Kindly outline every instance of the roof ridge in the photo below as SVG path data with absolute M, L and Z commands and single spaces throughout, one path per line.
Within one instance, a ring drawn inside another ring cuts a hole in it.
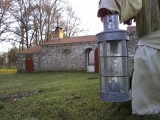
M 36 53 L 40 53 L 41 49 L 41 45 L 37 45 L 33 46 L 29 48 L 18 52 L 18 54 L 25 54 Z

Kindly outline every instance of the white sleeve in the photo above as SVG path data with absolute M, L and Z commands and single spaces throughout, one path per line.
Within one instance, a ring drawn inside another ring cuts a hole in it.
M 108 9 L 109 11 L 114 12 L 116 11 L 117 12 L 120 14 L 120 18 L 121 22 L 127 21 L 129 19 L 133 17 L 139 12 L 142 7 L 142 0 L 100 0 L 99 4 L 98 17 L 103 17 L 103 13 L 102 13 L 103 11 Z
M 121 22 L 124 22 L 133 17 L 136 16 L 141 9 L 142 7 L 142 0 L 116 0 L 117 4 L 118 7 L 119 5 L 120 13 Z
M 117 8 L 117 4 L 116 4 L 115 0 L 100 0 L 99 4 L 98 17 L 102 17 L 103 15 L 104 10 L 108 10 L 112 12 L 116 12 L 115 11 L 119 13 L 120 12 L 118 6 Z

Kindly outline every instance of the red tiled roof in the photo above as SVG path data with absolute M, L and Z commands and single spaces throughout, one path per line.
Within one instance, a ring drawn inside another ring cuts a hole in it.
M 62 44 L 75 43 L 90 42 L 95 42 L 96 40 L 96 36 L 95 35 L 91 35 L 89 36 L 82 36 L 74 37 L 70 37 L 59 39 L 54 39 L 47 42 L 42 45 L 53 45 Z
M 62 44 L 75 43 L 90 42 L 95 42 L 96 40 L 96 36 L 95 35 L 91 35 L 89 36 L 85 36 L 71 37 L 59 39 L 54 39 L 47 42 L 41 45 L 55 45 Z M 23 51 L 21 51 L 17 54 L 29 54 L 40 53 L 41 51 L 41 46 L 39 45 L 32 47 Z
M 41 46 L 39 45 L 32 47 L 25 50 L 19 52 L 18 54 L 27 54 L 40 53 L 41 51 Z

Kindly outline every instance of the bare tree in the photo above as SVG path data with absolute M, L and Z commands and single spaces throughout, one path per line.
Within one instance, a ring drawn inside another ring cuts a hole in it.
M 51 39 L 51 35 L 55 29 L 58 26 L 63 28 L 67 37 L 73 36 L 76 35 L 81 32 L 85 30 L 80 27 L 80 18 L 78 18 L 72 8 L 68 3 L 67 0 L 12 0 L 12 5 L 10 9 L 9 10 L 11 15 L 12 15 L 14 22 L 12 29 L 10 29 L 10 32 L 13 32 L 16 37 L 12 39 L 15 40 L 13 41 L 19 42 L 21 49 L 23 50 L 30 47 L 34 45 L 42 44 L 45 41 L 47 41 Z
M 65 16 L 63 20 L 61 20 L 61 24 L 62 28 L 64 28 L 65 33 L 66 37 L 69 37 L 77 35 L 82 32 L 84 32 L 86 31 L 82 28 L 80 18 L 77 16 L 76 16 L 75 12 L 71 6 L 67 6 L 66 8 L 66 12 Z
M 15 23 L 17 26 L 12 29 L 11 32 L 15 32 L 13 33 L 17 35 L 17 37 L 20 37 L 20 41 L 18 42 L 22 45 L 22 49 L 23 51 L 24 47 L 28 48 L 30 47 L 29 44 L 30 39 L 32 39 L 32 38 L 30 34 L 30 30 L 32 29 L 30 20 L 31 18 L 30 13 L 31 15 L 32 8 L 32 4 L 33 0 L 13 0 L 12 5 L 11 9 L 10 7 L 10 12 L 13 17 L 15 21 Z
M 10 68 L 12 66 L 16 66 L 16 58 L 18 50 L 18 48 L 16 47 L 14 47 L 8 51 L 8 67 Z
M 0 68 L 3 67 L 4 67 L 5 59 L 0 53 Z
M 56 16 L 57 18 L 57 13 L 62 13 L 64 8 L 63 7 L 61 4 L 64 4 L 64 1 L 62 0 L 51 0 L 53 1 L 47 0 L 38 0 L 38 2 L 36 3 L 34 11 L 33 11 L 34 21 L 35 37 L 34 37 L 37 44 L 38 40 L 40 44 L 44 42 L 44 40 L 48 41 L 51 37 L 50 35 L 57 25 L 57 21 Z M 60 14 L 59 17 L 61 17 Z
M 45 17 L 43 13 L 44 13 L 43 5 L 44 1 L 45 0 L 38 0 L 40 1 L 35 1 L 35 4 L 33 6 L 34 10 L 32 11 L 33 21 L 33 25 L 34 27 L 33 28 L 35 33 L 33 37 L 35 40 L 35 42 L 34 40 L 35 44 L 39 44 L 43 43 L 43 29 L 44 19 Z
M 0 40 L 4 40 L 6 39 L 2 39 L 2 34 L 6 33 L 8 31 L 9 27 L 9 26 L 11 23 L 12 22 L 8 20 L 10 17 L 8 13 L 9 7 L 10 9 L 11 1 L 12 0 L 0 0 Z
M 36 4 L 36 9 L 32 12 L 34 12 L 34 15 L 33 15 L 35 19 L 34 26 L 36 27 L 33 27 L 37 30 L 35 36 L 37 42 L 38 40 L 38 36 L 40 36 L 40 43 L 44 43 L 43 42 L 45 38 L 46 41 L 51 39 L 51 35 L 54 29 L 58 26 L 63 28 L 65 32 L 66 37 L 68 37 L 72 36 L 77 35 L 80 33 L 85 31 L 81 26 L 80 18 L 77 17 L 74 11 L 70 5 L 69 5 L 67 1 L 59 0 L 53 0 L 52 2 L 49 0 L 39 0 L 39 2 L 40 3 Z M 41 35 L 36 35 L 39 33 Z

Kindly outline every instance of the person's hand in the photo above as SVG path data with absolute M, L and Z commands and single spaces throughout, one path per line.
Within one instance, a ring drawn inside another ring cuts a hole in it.
M 112 12 L 107 9 L 103 8 L 101 9 L 100 9 L 99 13 L 102 18 L 103 16 L 113 14 Z

